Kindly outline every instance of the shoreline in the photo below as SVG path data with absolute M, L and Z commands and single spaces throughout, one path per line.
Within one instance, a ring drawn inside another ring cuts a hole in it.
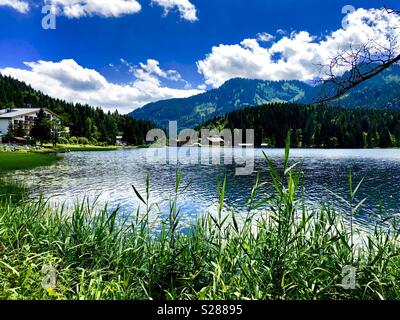
M 22 152 L 24 151 L 8 152 L 0 151 L 0 176 L 5 173 L 17 170 L 29 169 L 33 169 L 37 167 L 50 165 L 62 159 L 62 157 L 54 154 L 38 152 Z

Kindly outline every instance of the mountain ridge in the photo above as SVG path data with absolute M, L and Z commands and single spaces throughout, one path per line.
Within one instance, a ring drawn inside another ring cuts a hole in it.
M 162 127 L 167 127 L 169 121 L 178 121 L 178 128 L 193 128 L 217 116 L 223 115 L 235 110 L 247 107 L 273 103 L 292 103 L 309 104 L 316 101 L 321 89 L 321 85 L 313 86 L 302 81 L 294 80 L 278 81 L 235 78 L 227 81 L 218 88 L 210 90 L 204 93 L 186 98 L 171 99 L 150 103 L 129 113 L 137 119 L 150 120 Z M 400 67 L 395 65 L 355 88 L 338 100 L 332 103 L 348 108 L 400 109 Z

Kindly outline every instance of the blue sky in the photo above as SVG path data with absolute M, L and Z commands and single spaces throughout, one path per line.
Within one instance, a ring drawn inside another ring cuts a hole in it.
M 275 43 L 285 36 L 290 38 L 290 34 L 302 31 L 316 37 L 323 37 L 342 28 L 342 7 L 349 4 L 357 8 L 379 8 L 385 5 L 395 7 L 397 1 L 353 0 L 342 1 L 286 0 L 274 1 L 266 0 L 158 0 L 151 4 L 151 0 L 130 0 L 140 4 L 140 11 L 118 14 L 118 16 L 105 16 L 99 11 L 76 17 L 66 17 L 65 12 L 59 11 L 57 15 L 57 25 L 55 30 L 43 30 L 41 26 L 43 1 L 18 0 L 0 0 L 0 72 L 7 73 L 29 82 L 34 81 L 23 70 L 32 70 L 32 66 L 23 63 L 42 61 L 55 63 L 68 59 L 73 60 L 76 64 L 68 64 L 73 69 L 78 67 L 100 74 L 109 84 L 130 85 L 137 80 L 138 70 L 146 70 L 151 76 L 159 81 L 158 86 L 182 90 L 191 90 L 188 94 L 220 85 L 232 73 L 212 69 L 213 61 L 206 61 L 203 72 L 199 72 L 198 62 L 205 60 L 215 47 L 222 45 L 240 45 L 244 39 L 258 39 L 263 32 L 275 37 Z M 192 15 L 188 17 L 179 5 L 180 1 L 195 11 L 189 11 Z M 132 108 L 151 100 L 142 98 L 132 102 Z M 97 78 L 100 88 L 105 82 L 94 73 L 85 80 Z M 263 71 L 254 71 L 254 78 L 268 78 Z M 30 9 L 13 6 L 13 1 L 19 4 L 26 2 Z M 148 59 L 153 60 L 151 72 L 139 63 L 149 66 Z M 118 92 L 115 99 L 103 105 L 111 109 L 114 101 L 118 99 Z M 68 94 L 60 91 L 59 96 L 68 99 Z M 72 0 L 43 0 L 65 3 Z M 221 72 L 220 78 L 213 78 L 213 73 Z M 153 100 L 165 97 L 162 93 L 159 98 L 156 93 Z M 89 103 L 102 104 L 93 98 Z M 269 45 L 260 41 L 260 46 L 265 48 Z M 58 91 L 51 91 L 46 93 L 57 95 Z M 127 110 L 129 106 L 115 106 Z M 177 91 L 170 96 L 181 96 Z M 49 91 L 39 85 L 38 89 Z M 280 29 L 287 33 L 276 32 Z M 157 65 L 160 71 L 154 71 Z M 173 75 L 180 74 L 179 79 Z M 61 4 L 58 9 L 63 10 Z M 304 73 L 298 77 L 305 77 Z

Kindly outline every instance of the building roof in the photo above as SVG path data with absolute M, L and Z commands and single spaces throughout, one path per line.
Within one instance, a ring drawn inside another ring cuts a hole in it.
M 209 142 L 216 143 L 223 143 L 224 141 L 224 139 L 220 137 L 207 137 L 207 139 Z
M 0 119 L 10 119 L 22 116 L 33 114 L 37 114 L 40 110 L 40 108 L 13 108 L 11 109 L 7 109 L 11 111 L 5 111 L 4 113 L 0 113 Z M 56 116 L 54 113 L 49 110 L 45 108 L 44 109 L 45 111 L 52 114 L 52 115 Z M 0 112 L 3 111 L 5 110 L 0 110 Z

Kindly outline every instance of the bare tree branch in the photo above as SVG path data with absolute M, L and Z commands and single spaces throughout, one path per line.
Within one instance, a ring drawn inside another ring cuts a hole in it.
M 374 77 L 400 61 L 400 49 L 397 37 L 393 34 L 387 34 L 386 39 L 389 45 L 385 46 L 372 38 L 367 43 L 355 45 L 349 44 L 349 47 L 338 51 L 328 64 L 324 65 L 320 65 L 321 71 L 325 70 L 325 77 L 320 81 L 322 82 L 320 96 L 316 102 L 319 103 L 327 103 L 338 99 L 362 83 Z M 400 10 L 384 8 L 387 13 L 400 16 Z M 337 76 L 339 70 L 348 70 L 341 76 Z M 400 26 L 392 26 L 393 31 Z

